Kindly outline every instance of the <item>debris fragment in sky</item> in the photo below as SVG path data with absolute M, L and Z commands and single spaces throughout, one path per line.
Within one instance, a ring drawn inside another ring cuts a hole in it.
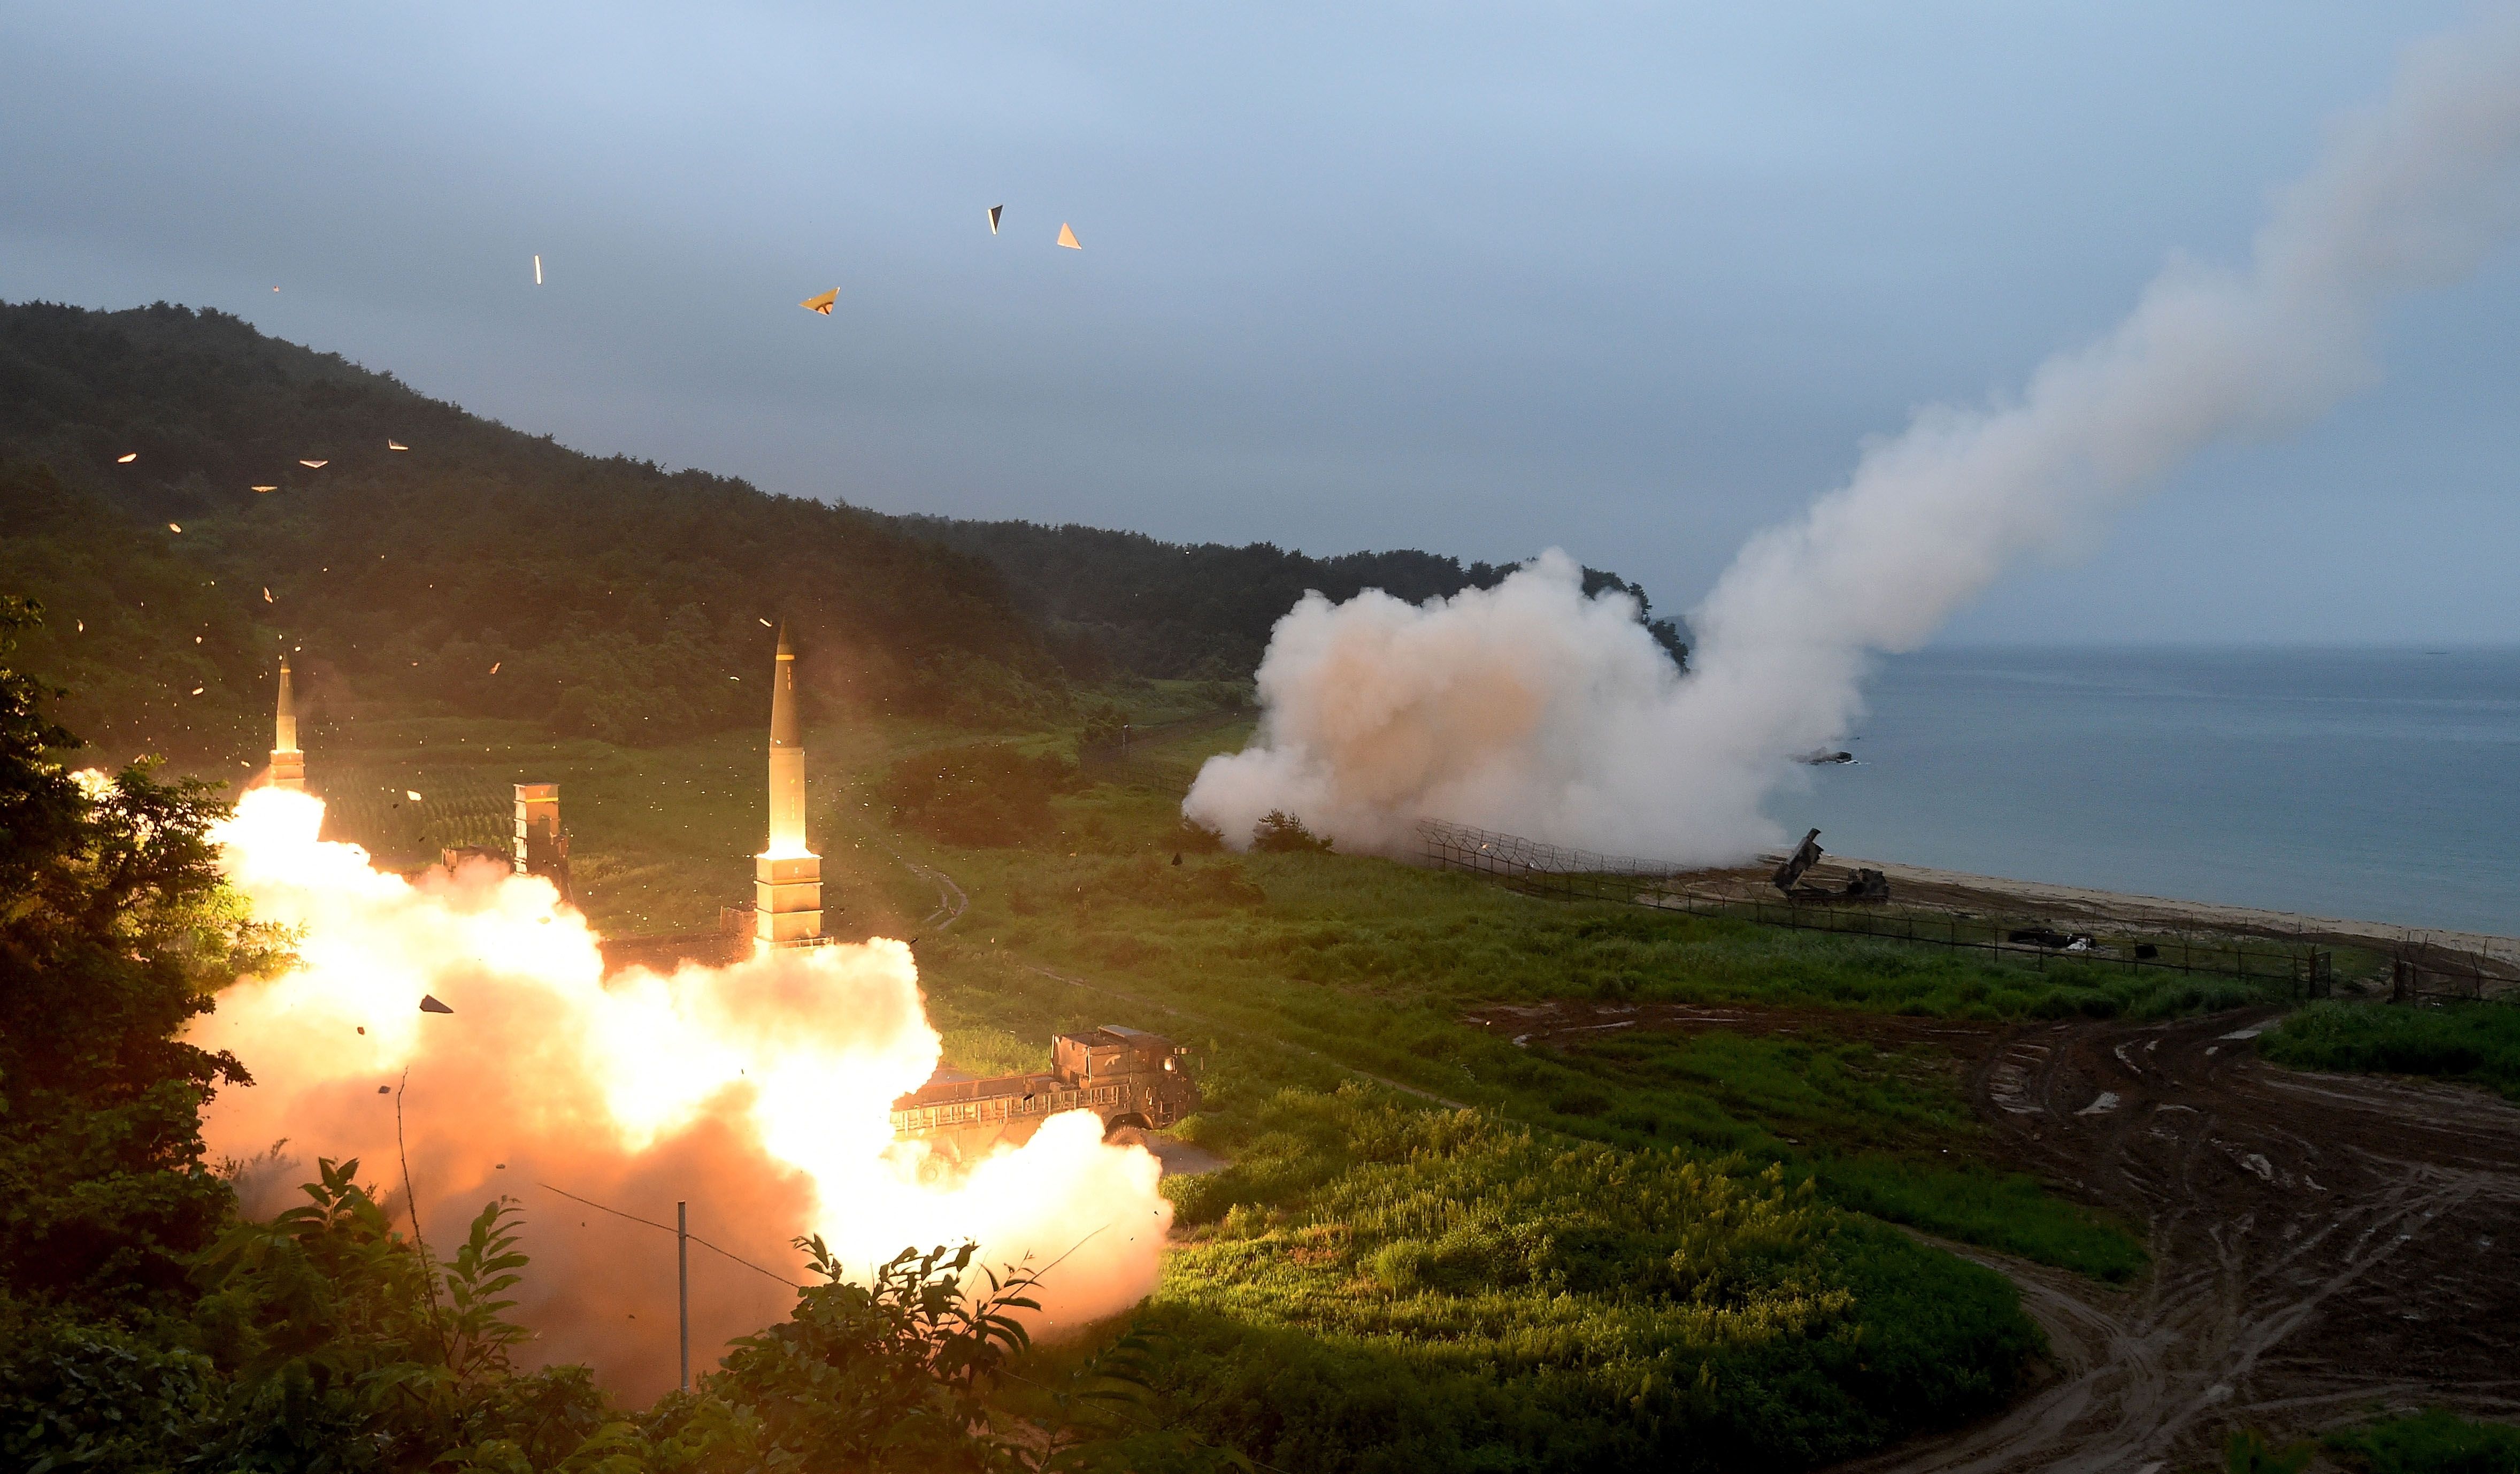
M 1057 244 L 1063 247 L 1081 249 L 1081 246 L 1069 225 L 1062 221 Z
M 202 687 L 197 687 L 192 689 L 190 694 L 197 696 L 202 694 L 205 689 Z
M 497 661 L 490 667 L 489 674 L 494 676 L 498 673 L 503 661 Z
M 1000 225 L 1004 204 L 992 205 L 987 212 L 992 236 L 998 235 L 1000 231 Z
M 799 303 L 800 307 L 827 317 L 832 315 L 838 291 L 834 289 L 806 298 Z
M 771 622 L 766 618 L 757 617 L 764 628 L 773 627 Z
M 410 447 L 388 438 L 387 447 L 389 451 L 398 452 L 407 451 Z
M 540 257 L 537 252 L 533 257 L 533 264 L 535 285 L 539 286 L 543 285 L 543 271 Z
M 117 464 L 129 464 L 137 460 L 137 452 L 127 453 L 117 458 Z
M 425 995 L 419 1005 L 420 1011 L 431 1013 L 450 1014 L 454 1011 L 449 1005 L 437 1000 L 431 995 Z
M 424 797 L 416 791 L 406 790 L 406 795 L 407 799 L 413 802 L 422 802 Z
M 172 532 L 180 533 L 182 531 L 180 524 L 170 521 L 168 525 Z
M 301 459 L 298 464 L 309 469 L 320 469 L 329 464 L 328 459 Z
M 267 586 L 262 589 L 262 595 L 267 604 L 274 602 L 270 591 Z
M 253 485 L 248 489 L 257 493 L 268 493 L 278 490 L 277 485 Z

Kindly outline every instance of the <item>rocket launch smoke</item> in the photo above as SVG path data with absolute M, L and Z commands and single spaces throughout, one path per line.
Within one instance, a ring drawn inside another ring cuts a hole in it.
M 302 927 L 299 969 L 231 988 L 195 1036 L 245 1060 L 256 1083 L 216 1096 L 204 1125 L 213 1153 L 249 1162 L 239 1183 L 248 1213 L 284 1207 L 318 1157 L 354 1158 L 403 1218 L 403 1146 L 428 1241 L 448 1244 L 484 1203 L 505 1193 L 523 1205 L 531 1266 L 518 1311 L 544 1362 L 590 1362 L 611 1386 L 636 1397 L 666 1390 L 675 1378 L 674 1239 L 541 1189 L 540 1183 L 659 1222 L 689 1199 L 695 1233 L 793 1281 L 807 1277 L 790 1239 L 817 1231 L 859 1273 L 904 1249 L 976 1240 L 985 1265 L 1066 1258 L 1043 1285 L 1042 1331 L 1121 1310 L 1153 1289 L 1170 1212 L 1144 1148 L 1108 1146 L 1090 1112 L 1052 1117 L 1025 1145 L 964 1169 L 891 1137 L 889 1102 L 928 1080 L 941 1047 L 922 1008 L 914 960 L 901 942 L 765 950 L 735 965 L 604 976 L 594 935 L 546 882 L 483 864 L 415 881 L 376 871 L 358 847 L 318 841 L 322 803 L 302 793 L 252 791 L 218 834 L 230 879 L 259 917 Z M 793 1293 L 755 1270 L 694 1251 L 695 1357 L 786 1317 Z M 420 1012 L 425 994 L 452 1004 L 452 1015 Z
M 2042 365 L 2017 400 L 1978 410 L 1936 408 L 1864 454 L 1852 478 L 1793 521 L 1754 535 L 1689 620 L 1701 640 L 1688 677 L 1659 662 L 1621 596 L 1583 600 L 1572 561 L 1552 553 L 1490 590 L 1412 608 L 1374 593 L 1336 607 L 1311 595 L 1280 623 L 1258 675 L 1265 718 L 1251 748 L 1208 762 L 1184 808 L 1238 843 L 1264 812 L 1283 808 L 1353 849 L 1405 850 L 1414 820 L 1431 816 L 1563 843 L 1695 863 L 1739 860 L 1777 837 L 1759 808 L 1794 753 L 1841 740 L 1861 707 L 1860 684 L 1872 653 L 1912 650 L 2023 552 L 2069 553 L 2105 514 L 2147 490 L 2217 439 L 2272 436 L 2303 424 L 2372 377 L 2363 349 L 2375 312 L 2392 294 L 2461 278 L 2513 229 L 2520 168 L 2520 16 L 2503 10 L 2476 26 L 2411 47 L 2385 101 L 2341 123 L 2321 163 L 2277 198 L 2243 271 L 2174 259 L 2113 333 Z

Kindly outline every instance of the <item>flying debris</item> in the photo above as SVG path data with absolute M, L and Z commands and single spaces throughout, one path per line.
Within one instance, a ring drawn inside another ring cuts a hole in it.
M 765 627 L 773 627 L 771 621 L 765 618 L 759 618 L 759 622 Z
M 387 447 L 389 451 L 398 452 L 407 451 L 410 447 L 388 438 Z
M 999 234 L 1004 205 L 992 205 L 987 212 L 991 232 L 994 237 Z
M 798 305 L 808 310 L 827 317 L 832 315 L 838 291 L 834 289 L 802 300 Z
M 535 285 L 539 286 L 543 285 L 543 271 L 540 257 L 537 252 L 533 257 L 533 264 Z
M 378 1089 L 378 1094 L 389 1094 L 391 1091 L 390 1086 L 380 1086 Z
M 262 595 L 267 604 L 274 602 L 271 593 L 267 587 L 262 588 Z
M 137 460 L 137 452 L 132 453 L 127 453 L 117 458 L 117 464 L 129 464 Z
M 1081 246 L 1069 225 L 1062 221 L 1057 245 L 1070 248 L 1081 249 Z
M 422 795 L 415 791 L 406 790 L 406 796 L 409 801 L 417 803 L 424 801 Z
M 170 521 L 168 525 L 171 532 L 179 533 L 182 531 L 180 524 Z
M 432 995 L 425 995 L 419 1005 L 420 1011 L 429 1013 L 450 1014 L 454 1012 L 451 1006 L 437 1000 Z
M 253 485 L 248 489 L 257 493 L 268 493 L 278 490 L 277 485 Z
M 489 671 L 489 675 L 496 675 L 504 661 L 498 661 L 493 664 Z
M 197 696 L 202 694 L 205 689 L 202 687 L 197 687 L 192 689 L 190 694 Z
M 319 459 L 311 460 L 301 459 L 298 464 L 309 469 L 320 469 L 329 464 L 329 459 Z
M 1840 765 L 1853 765 L 1859 761 L 1850 751 L 1822 748 L 1797 755 L 1795 759 L 1798 763 L 1810 766 Z

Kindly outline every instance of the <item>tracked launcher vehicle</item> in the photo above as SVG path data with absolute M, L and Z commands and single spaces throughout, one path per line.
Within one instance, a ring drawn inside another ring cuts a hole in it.
M 1199 1109 L 1200 1096 L 1189 1068 L 1191 1050 L 1160 1035 L 1108 1024 L 1089 1032 L 1055 1036 L 1051 1071 L 978 1079 L 941 1068 L 925 1087 L 895 1099 L 890 1117 L 895 1139 L 936 1141 L 968 1158 L 983 1155 L 999 1144 L 1015 1145 L 1027 1140 L 1052 1114 L 1090 1109 L 1102 1120 L 1106 1138 L 1123 1129 L 1162 1130 Z

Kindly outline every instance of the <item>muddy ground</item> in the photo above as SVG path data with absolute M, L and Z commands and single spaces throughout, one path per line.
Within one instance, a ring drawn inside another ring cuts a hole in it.
M 2153 1023 L 2086 1020 L 2010 1026 L 1813 1010 L 1571 1004 L 1483 1010 L 1474 1019 L 1531 1042 L 1574 1049 L 1613 1028 L 1809 1032 L 1947 1049 L 1960 1059 L 1967 1094 L 1989 1129 L 1986 1155 L 2143 1227 L 2154 1265 L 2142 1281 L 2123 1290 L 1968 1246 L 1946 1246 L 2010 1275 L 2052 1343 L 2048 1366 L 2005 1414 L 1847 1466 L 1843 1474 L 2010 1474 L 2014 1471 L 2160 1471 L 2220 1464 L 2220 1441 L 2234 1425 L 2300 1437 L 2391 1407 L 2443 1406 L 2472 1416 L 2520 1419 L 2520 1110 L 2467 1088 L 2289 1071 L 2258 1059 L 2252 1039 L 2280 1012 L 2268 1008 Z

